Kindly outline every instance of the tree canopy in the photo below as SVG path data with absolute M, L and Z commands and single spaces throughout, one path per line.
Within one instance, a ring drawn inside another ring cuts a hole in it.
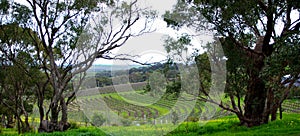
M 298 1 L 273 0 L 263 1 L 259 0 L 251 1 L 242 0 L 234 1 L 210 1 L 202 0 L 188 1 L 180 0 L 172 11 L 166 12 L 164 16 L 166 22 L 174 28 L 179 28 L 185 26 L 193 28 L 197 30 L 209 30 L 215 32 L 215 36 L 219 38 L 227 60 L 227 78 L 225 90 L 231 101 L 230 106 L 221 102 L 217 102 L 206 96 L 204 99 L 234 113 L 239 117 L 241 124 L 249 127 L 268 123 L 269 115 L 272 115 L 272 120 L 276 120 L 276 113 L 284 99 L 286 99 L 291 87 L 298 80 L 300 75 L 299 66 L 299 37 L 300 19 L 299 14 L 300 10 Z M 211 82 L 207 78 L 201 80 L 201 83 Z M 202 63 L 206 64 L 200 56 L 197 58 Z M 210 90 L 206 89 L 206 92 Z
M 74 99 L 76 91 L 80 88 L 80 84 L 86 75 L 85 73 L 92 65 L 97 58 L 114 59 L 117 57 L 112 55 L 110 51 L 120 47 L 131 37 L 138 36 L 151 31 L 148 27 L 152 22 L 156 15 L 153 11 L 136 6 L 137 1 L 127 2 L 129 3 L 110 0 L 92 0 L 84 1 L 76 0 L 72 1 L 66 0 L 61 1 L 57 0 L 29 0 L 18 2 L 2 0 L 0 4 L 1 10 L 1 27 L 0 34 L 2 63 L 6 65 L 14 66 L 18 67 L 31 78 L 35 81 L 35 77 L 30 73 L 31 69 L 35 69 L 44 74 L 41 76 L 46 78 L 35 83 L 37 89 L 35 93 L 38 103 L 40 118 L 40 131 L 49 131 L 64 130 L 69 127 L 67 112 L 68 104 Z M 133 32 L 132 27 L 139 21 L 145 21 L 144 26 Z M 44 109 L 46 94 L 50 94 L 50 103 L 48 109 Z M 50 119 L 50 128 L 44 128 L 43 121 Z M 21 53 L 25 55 L 24 60 L 17 60 L 17 56 Z M 48 93 L 47 86 L 51 86 L 51 93 Z M 20 62 L 21 62 L 28 63 L 24 68 Z M 77 83 L 70 87 L 71 81 Z M 59 114 L 62 115 L 59 122 Z M 117 58 L 118 59 L 130 59 L 128 58 Z

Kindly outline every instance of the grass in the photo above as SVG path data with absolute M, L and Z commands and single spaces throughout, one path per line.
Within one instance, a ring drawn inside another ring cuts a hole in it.
M 300 135 L 300 114 L 292 114 L 284 113 L 283 120 L 279 119 L 268 124 L 263 125 L 255 127 L 249 128 L 243 126 L 239 126 L 239 120 L 234 116 L 228 116 L 217 119 L 204 122 L 185 122 L 179 126 L 175 126 L 170 124 L 164 125 L 149 125 L 133 126 L 125 127 L 121 126 L 107 127 L 101 127 L 101 129 L 94 127 L 81 127 L 77 129 L 72 129 L 65 132 L 43 133 L 42 134 L 32 133 L 22 134 L 28 136 L 34 135 L 43 136 L 71 136 L 75 135 L 80 136 L 105 136 L 110 134 L 107 134 L 102 131 L 108 132 L 112 135 L 124 135 L 132 136 L 159 135 L 166 134 L 169 136 L 195 136 L 199 135 L 216 136 L 229 136 L 233 135 L 238 136 L 245 136 L 243 135 L 252 136 L 270 136 L 268 135 L 277 136 L 286 136 L 284 135 L 292 136 L 296 136 Z M 3 129 L 1 135 L 15 135 L 17 134 L 15 129 Z M 171 130 L 176 127 L 173 131 L 167 134 Z
M 193 123 L 185 123 L 181 125 L 175 130 L 172 132 L 168 134 L 173 136 L 188 135 L 198 135 L 221 136 L 229 136 L 233 135 L 238 136 L 245 136 L 243 135 L 252 136 L 271 136 L 269 135 L 276 136 L 299 136 L 300 134 L 300 114 L 284 114 L 284 119 L 282 120 L 277 120 L 264 125 L 259 126 L 250 128 L 248 128 L 244 126 L 239 126 L 239 122 L 237 118 L 234 116 L 229 116 L 222 118 L 210 121 L 206 124 L 202 126 L 199 126 L 199 124 Z

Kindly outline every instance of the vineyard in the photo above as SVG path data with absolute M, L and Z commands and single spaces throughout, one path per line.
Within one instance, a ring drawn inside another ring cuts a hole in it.
M 81 97 L 74 102 L 70 104 L 69 112 L 71 116 L 69 118 L 76 118 L 76 121 L 85 122 L 82 117 L 78 117 L 78 112 L 84 112 L 82 111 L 88 109 L 89 112 L 95 111 L 94 112 L 109 110 L 107 108 L 111 111 L 118 116 L 128 120 L 131 122 L 148 123 L 152 124 L 154 123 L 167 124 L 172 122 L 173 113 L 177 113 L 175 114 L 178 115 L 178 120 L 185 121 L 198 121 L 199 119 L 204 120 L 209 119 L 218 118 L 232 114 L 217 107 L 203 102 L 195 101 L 190 101 L 178 99 L 169 98 L 168 96 L 158 97 L 151 96 L 143 94 L 142 91 L 133 91 L 128 89 L 138 90 L 142 90 L 146 84 L 145 82 L 131 84 L 131 88 L 129 88 L 125 85 L 108 86 L 95 89 L 90 89 L 80 93 Z M 284 112 L 300 113 L 300 102 L 297 100 L 285 100 L 282 106 Z M 104 102 L 107 107 L 102 109 Z M 106 125 L 113 125 L 107 122 Z M 117 90 L 116 92 L 116 88 L 122 88 Z M 211 116 L 207 116 L 207 114 L 211 114 Z M 87 113 L 85 112 L 82 116 Z M 130 125 L 134 125 L 133 123 Z
M 162 124 L 166 124 L 171 123 L 174 119 L 174 115 L 178 116 L 177 120 L 181 122 L 184 121 L 198 121 L 200 116 L 204 121 L 205 119 L 216 118 L 231 114 L 229 112 L 222 110 L 216 106 L 194 100 L 175 99 L 171 96 L 165 95 L 161 97 L 156 97 L 140 93 L 144 91 L 132 91 L 124 89 L 120 91 L 116 92 L 114 88 L 126 88 L 125 85 L 119 85 L 113 87 L 111 86 L 94 89 L 84 90 L 77 99 L 77 100 L 70 104 L 69 109 L 69 114 L 74 116 L 70 116 L 71 119 L 76 117 L 76 121 L 84 122 L 84 118 L 76 116 L 76 113 L 85 111 L 85 115 L 87 110 L 89 113 L 96 112 L 105 112 L 105 110 L 111 110 L 116 115 L 128 120 L 132 122 L 138 122 L 154 124 L 158 123 Z M 135 83 L 132 88 L 135 90 L 141 90 L 146 83 Z M 108 123 L 114 121 L 107 121 L 106 125 L 111 125 L 115 123 Z M 182 94 L 188 98 L 193 98 L 187 94 Z M 107 118 L 111 118 L 111 115 Z
M 295 113 L 300 113 L 300 101 L 298 100 L 285 100 L 282 105 L 282 108 L 284 112 Z

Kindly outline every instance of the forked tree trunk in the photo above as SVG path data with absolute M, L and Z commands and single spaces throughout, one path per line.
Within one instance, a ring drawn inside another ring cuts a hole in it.
M 67 130 L 70 126 L 69 122 L 68 124 L 67 111 L 67 106 L 64 98 L 62 97 L 60 100 L 60 108 L 61 108 L 59 111 L 59 106 L 55 104 L 52 105 L 50 109 L 51 111 L 51 116 L 50 120 L 49 129 L 51 131 L 63 131 Z M 60 110 L 62 115 L 61 117 L 61 121 L 58 121 L 59 115 L 59 114 Z
M 24 122 L 22 122 L 22 132 L 24 133 L 25 132 L 29 132 L 30 131 L 29 116 L 28 112 L 25 110 L 24 104 L 25 103 L 21 102 L 21 109 L 23 113 L 25 118 Z

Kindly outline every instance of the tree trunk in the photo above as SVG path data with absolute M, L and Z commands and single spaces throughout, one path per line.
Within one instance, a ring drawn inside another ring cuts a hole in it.
M 1 117 L 1 122 L 2 126 L 6 126 L 6 122 L 5 124 L 6 121 L 4 113 Z
M 19 97 L 18 92 L 16 92 L 15 97 L 15 118 L 17 122 L 17 126 L 18 134 L 21 134 L 21 127 L 19 118 L 18 107 L 18 102 L 19 104 L 18 98 L 19 100 L 18 95 Z
M 59 122 L 60 131 L 64 131 L 68 129 L 70 126 L 69 122 L 68 124 L 67 110 L 67 106 L 64 98 L 62 97 L 60 101 L 60 104 L 62 108 L 62 115 L 60 123 Z
M 43 101 L 39 100 L 38 105 L 40 117 L 40 122 L 39 129 L 45 129 L 43 128 L 42 127 L 42 122 L 44 119 L 44 114 Z
M 30 126 L 28 116 L 29 116 L 27 111 L 25 109 L 23 101 L 21 103 L 21 109 L 24 115 L 25 119 L 25 120 L 23 123 L 21 119 L 20 120 L 22 124 L 22 133 L 27 132 L 31 131 L 30 130 Z
M 283 113 L 282 107 L 282 103 L 280 103 L 279 108 L 280 115 L 280 119 L 282 119 L 282 111 Z
M 49 129 L 50 131 L 59 130 L 58 123 L 58 118 L 59 112 L 57 103 L 53 103 L 50 108 L 51 112 L 50 124 L 49 127 L 50 125 Z
M 269 122 L 269 115 L 273 113 L 273 108 L 276 106 L 273 106 L 274 102 L 274 94 L 273 89 L 269 88 L 267 94 L 266 106 L 264 110 L 265 110 L 264 113 L 264 122 L 265 124 Z
M 21 119 L 19 115 L 17 116 L 16 117 L 17 122 L 18 134 L 22 134 L 21 133 L 23 130 L 23 124 Z
M 275 121 L 277 117 L 277 108 L 274 107 L 272 110 L 271 115 L 271 121 Z
M 29 132 L 30 130 L 30 126 L 29 122 L 28 113 L 25 114 L 25 119 L 23 128 L 23 132 Z
M 7 121 L 6 128 L 13 128 L 14 126 L 14 124 L 13 115 L 9 114 L 11 115 L 7 115 Z
M 251 82 L 248 86 L 248 92 L 245 99 L 245 112 L 244 116 L 249 120 L 245 125 L 249 127 L 261 125 L 264 121 L 263 118 L 264 120 L 263 112 L 264 114 L 266 95 L 265 89 L 265 85 L 263 82 L 259 77 L 254 77 L 256 78 L 252 78 L 250 82 Z
M 251 56 L 253 60 L 247 71 L 248 74 L 250 79 L 247 87 L 247 91 L 246 96 L 244 101 L 245 105 L 245 111 L 244 115 L 245 117 L 248 121 L 243 124 L 247 126 L 249 127 L 256 126 L 257 126 L 262 124 L 266 122 L 266 118 L 270 115 L 269 114 L 265 114 L 265 110 L 267 95 L 267 89 L 266 89 L 264 81 L 261 79 L 260 74 L 264 65 L 264 58 L 263 56 L 255 55 L 256 56 Z
M 61 121 L 58 122 L 59 112 L 60 112 L 57 104 L 52 104 L 51 109 L 51 118 L 50 129 L 48 130 L 53 131 L 63 131 L 67 130 L 70 126 L 70 124 L 66 121 L 68 120 L 67 115 L 67 106 L 64 98 L 62 97 L 61 96 L 60 103 L 61 111 L 62 115 L 61 117 Z

